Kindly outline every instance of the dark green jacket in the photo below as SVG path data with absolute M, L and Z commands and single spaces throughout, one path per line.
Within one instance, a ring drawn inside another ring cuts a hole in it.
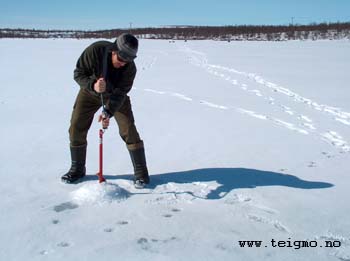
M 113 67 L 111 59 L 111 51 L 116 49 L 116 44 L 106 41 L 99 41 L 92 44 L 84 50 L 77 62 L 74 72 L 74 80 L 81 86 L 79 87 L 86 89 L 91 95 L 98 96 L 100 95 L 94 91 L 94 84 L 100 77 L 104 77 L 107 84 L 105 93 L 103 93 L 103 97 L 108 100 L 106 106 L 107 110 L 112 114 L 119 110 L 125 99 L 127 93 L 131 90 L 136 73 L 136 67 L 134 62 L 131 62 L 122 67 L 117 69 Z

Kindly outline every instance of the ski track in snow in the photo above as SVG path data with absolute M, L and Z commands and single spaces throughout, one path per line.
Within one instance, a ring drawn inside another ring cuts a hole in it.
M 285 128 L 303 135 L 308 135 L 314 133 L 318 135 L 321 139 L 334 146 L 340 150 L 340 152 L 350 152 L 350 147 L 347 141 L 340 135 L 334 131 L 329 131 L 320 133 L 314 125 L 312 119 L 309 117 L 301 114 L 296 117 L 300 122 L 299 126 L 295 126 L 295 124 L 287 122 L 283 120 L 270 116 L 259 113 L 249 110 L 241 108 L 236 108 L 224 105 L 217 104 L 206 100 L 201 100 L 197 101 L 193 98 L 189 97 L 188 95 L 172 92 L 161 91 L 147 88 L 144 91 L 160 95 L 166 95 L 170 96 L 189 102 L 194 102 L 211 108 L 223 110 L 234 110 L 240 113 L 262 120 L 267 120 L 274 124 Z M 283 108 L 291 115 L 296 114 L 289 108 L 284 106 Z
M 290 98 L 295 102 L 304 104 L 317 111 L 329 115 L 337 122 L 350 126 L 350 113 L 335 107 L 320 104 L 302 96 L 286 88 L 265 80 L 264 78 L 253 73 L 239 71 L 235 69 L 217 65 L 209 64 L 205 53 L 198 52 L 186 47 L 180 47 L 180 51 L 186 54 L 189 63 L 202 68 L 209 73 L 214 75 L 229 82 L 233 85 L 247 92 L 264 99 L 272 106 L 276 106 L 299 123 L 298 125 L 264 114 L 243 108 L 236 108 L 232 106 L 219 104 L 206 100 L 197 100 L 183 93 L 162 91 L 148 88 L 143 89 L 143 91 L 159 95 L 167 95 L 187 102 L 191 102 L 206 106 L 214 109 L 225 110 L 232 110 L 260 120 L 266 120 L 277 126 L 283 127 L 299 134 L 317 136 L 320 140 L 324 141 L 338 149 L 341 153 L 350 152 L 350 144 L 339 134 L 333 130 L 328 130 L 322 131 L 317 128 L 311 117 L 296 112 L 294 109 L 279 103 L 276 99 L 262 93 L 261 90 L 253 89 L 249 89 L 249 81 L 253 81 L 258 84 L 271 90 L 275 93 L 285 95 Z M 157 55 L 150 56 L 141 66 L 144 70 L 152 69 L 157 60 Z M 240 82 L 232 77 L 232 73 L 234 75 L 244 76 L 247 81 L 246 83 Z M 170 55 L 166 53 L 160 52 L 161 55 Z
M 286 122 L 282 120 L 264 115 L 256 113 L 255 112 L 240 108 L 235 108 L 223 105 L 217 104 L 216 103 L 205 100 L 198 100 L 197 103 L 211 108 L 223 110 L 228 110 L 232 109 L 238 112 L 260 119 L 265 120 L 269 120 L 277 125 L 284 127 L 290 130 L 295 131 L 302 134 L 310 134 L 307 130 L 294 126 L 294 124 Z M 183 100 L 193 102 L 191 101 L 196 102 L 194 99 L 184 94 L 175 93 L 155 90 L 153 89 L 144 89 L 144 91 L 161 95 L 169 95 Z M 307 122 L 301 125 L 311 130 L 315 129 L 311 123 Z M 306 118 L 308 117 L 302 115 L 299 117 L 303 119 Z
M 317 111 L 322 113 L 326 116 L 330 116 L 335 121 L 350 127 L 350 113 L 342 110 L 339 108 L 321 104 L 314 101 L 292 91 L 287 88 L 266 80 L 262 77 L 253 73 L 240 71 L 235 69 L 209 63 L 205 53 L 199 52 L 186 47 L 182 46 L 178 49 L 185 54 L 189 63 L 202 68 L 209 73 L 218 77 L 247 92 L 264 99 L 272 106 L 276 106 L 299 122 L 298 126 L 280 119 L 257 112 L 241 108 L 234 108 L 231 106 L 217 104 L 207 101 L 198 101 L 213 108 L 224 109 L 233 109 L 239 112 L 261 120 L 267 120 L 276 125 L 281 126 L 298 133 L 306 135 L 310 134 L 318 136 L 321 140 L 325 141 L 338 149 L 341 153 L 350 152 L 350 147 L 347 141 L 339 134 L 333 130 L 319 131 L 313 122 L 312 117 L 297 113 L 294 109 L 279 103 L 276 99 L 262 93 L 262 90 L 253 89 L 249 89 L 249 81 L 256 83 L 263 87 L 267 88 L 275 93 L 287 96 L 294 102 L 303 104 Z M 240 82 L 232 76 L 234 75 L 243 76 L 246 82 Z

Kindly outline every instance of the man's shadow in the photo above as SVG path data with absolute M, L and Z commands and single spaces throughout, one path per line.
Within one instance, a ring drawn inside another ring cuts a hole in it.
M 268 171 L 256 170 L 257 169 L 235 168 L 208 168 L 204 169 L 199 169 L 184 171 L 159 174 L 151 175 L 151 183 L 148 188 L 153 189 L 160 185 L 171 183 L 176 183 L 181 184 L 199 182 L 216 182 L 220 185 L 216 189 L 211 191 L 206 198 L 209 199 L 218 199 L 223 198 L 226 194 L 235 189 L 248 188 L 254 188 L 260 186 L 283 186 L 301 189 L 320 189 L 329 188 L 335 185 L 330 183 L 318 181 L 310 181 L 304 180 L 292 175 Z M 108 180 L 117 179 L 132 179 L 133 175 L 115 175 L 117 176 L 108 175 L 104 177 Z

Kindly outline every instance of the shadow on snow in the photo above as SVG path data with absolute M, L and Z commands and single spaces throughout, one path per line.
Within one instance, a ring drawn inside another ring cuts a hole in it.
M 223 198 L 226 194 L 235 189 L 249 188 L 253 188 L 261 186 L 283 186 L 301 189 L 318 189 L 329 188 L 333 186 L 333 184 L 324 182 L 303 180 L 295 176 L 287 174 L 252 169 L 240 168 L 207 168 L 205 169 L 199 169 L 184 171 L 159 174 L 151 175 L 151 184 L 147 187 L 153 189 L 160 185 L 171 183 L 184 184 L 198 182 L 216 182 L 220 185 L 216 189 L 211 191 L 207 196 L 206 199 L 218 199 Z M 106 180 L 121 179 L 132 179 L 133 175 L 119 175 L 117 176 L 105 175 Z M 84 180 L 88 180 L 97 179 L 97 176 L 88 175 Z M 192 194 L 189 190 L 187 193 Z

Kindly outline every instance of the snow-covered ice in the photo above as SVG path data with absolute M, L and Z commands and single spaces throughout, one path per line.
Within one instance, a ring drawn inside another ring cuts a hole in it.
M 148 188 L 140 190 L 134 188 L 132 182 L 132 166 L 127 150 L 119 137 L 117 125 L 113 122 L 104 136 L 104 168 L 107 183 L 99 184 L 96 174 L 98 167 L 98 125 L 96 118 L 88 134 L 87 177 L 76 185 L 61 184 L 59 177 L 69 169 L 68 130 L 71 110 L 79 88 L 72 78 L 76 61 L 83 49 L 95 40 L 47 40 L 0 39 L 0 117 L 2 121 L 0 132 L 0 172 L 3 179 L 0 185 L 0 260 L 256 260 L 350 260 L 349 182 L 350 134 L 350 92 L 349 87 L 350 41 L 243 42 L 183 41 L 141 40 L 137 62 L 138 72 L 133 89 L 130 94 L 137 127 L 145 143 L 147 160 L 152 182 Z M 238 241 L 262 241 L 262 246 L 242 247 Z M 312 247 L 298 247 L 301 241 L 308 242 Z M 332 242 L 332 247 L 325 247 L 326 241 Z M 280 241 L 279 247 L 272 244 Z

